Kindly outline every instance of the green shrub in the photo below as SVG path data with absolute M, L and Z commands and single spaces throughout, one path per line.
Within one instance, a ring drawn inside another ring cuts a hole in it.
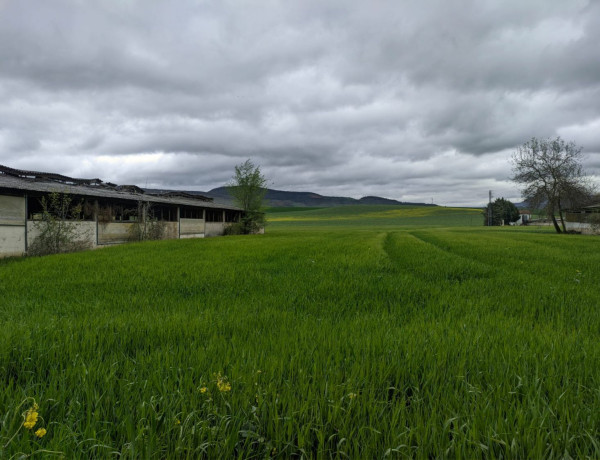
M 78 230 L 77 222 L 81 222 L 82 203 L 73 204 L 72 197 L 66 193 L 53 192 L 41 199 L 42 209 L 42 220 L 34 222 L 34 228 L 40 233 L 29 245 L 27 252 L 29 256 L 34 256 L 81 251 L 90 248 L 91 244 L 87 239 L 87 232 Z
M 129 231 L 129 240 L 134 241 L 159 240 L 164 238 L 166 226 L 164 221 L 160 221 L 154 217 L 152 206 L 149 202 L 139 201 L 136 209 L 131 213 L 136 216 L 136 220 L 130 228 Z

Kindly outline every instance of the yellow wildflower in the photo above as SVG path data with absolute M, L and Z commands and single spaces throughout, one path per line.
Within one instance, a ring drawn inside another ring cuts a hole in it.
M 349 393 L 348 395 L 349 399 L 353 399 L 358 395 L 355 393 Z
M 39 428 L 35 433 L 35 435 L 39 438 L 41 438 L 46 435 L 47 431 L 45 428 Z
M 218 383 L 218 387 L 221 392 L 226 392 L 231 391 L 231 385 L 229 382 L 223 381 L 219 381 Z
M 175 425 L 180 425 L 181 423 L 179 419 L 176 419 L 175 421 Z
M 227 377 L 225 376 L 221 376 L 220 372 L 217 376 L 217 386 L 220 392 L 227 392 L 231 391 L 231 384 L 227 381 Z
M 34 406 L 30 408 L 27 412 L 25 416 L 25 421 L 23 424 L 24 427 L 28 429 L 33 429 L 33 428 L 36 424 L 38 420 L 39 415 L 37 411 L 38 407 L 35 403 Z
M 207 387 L 201 387 L 199 391 L 203 394 L 207 392 Z

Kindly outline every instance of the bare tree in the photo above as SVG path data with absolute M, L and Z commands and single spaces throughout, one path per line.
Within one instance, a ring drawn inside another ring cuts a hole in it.
M 574 207 L 586 204 L 594 192 L 589 180 L 582 167 L 582 148 L 577 146 L 572 142 L 566 142 L 558 137 L 554 139 L 540 140 L 534 138 L 519 147 L 512 158 L 513 174 L 512 180 L 522 186 L 521 192 L 531 207 L 544 208 L 548 216 L 551 220 L 557 233 L 566 232 L 564 213 L 565 207 Z M 561 225 L 557 222 L 556 213 L 560 219 Z

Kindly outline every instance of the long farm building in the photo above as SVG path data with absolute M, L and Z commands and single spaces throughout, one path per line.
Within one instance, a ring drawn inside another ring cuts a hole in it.
M 67 194 L 73 204 L 81 204 L 81 213 L 73 222 L 88 247 L 99 247 L 131 241 L 132 229 L 143 218 L 138 214 L 151 210 L 153 222 L 160 222 L 163 238 L 199 238 L 223 235 L 227 226 L 241 219 L 243 211 L 239 208 L 213 202 L 212 198 L 183 192 L 148 193 L 136 186 L 128 185 L 121 186 L 96 179 L 77 179 L 58 174 L 19 170 L 0 165 L 0 257 L 24 255 L 35 239 L 44 213 L 42 198 L 48 200 L 53 193 Z

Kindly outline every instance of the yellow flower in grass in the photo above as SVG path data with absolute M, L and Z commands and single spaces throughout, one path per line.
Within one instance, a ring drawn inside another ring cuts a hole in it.
M 208 388 L 207 390 L 207 387 L 201 387 L 199 391 L 203 394 L 207 392 Z
M 39 428 L 35 433 L 35 435 L 39 438 L 41 438 L 46 435 L 47 431 L 45 428 Z
M 221 376 L 220 372 L 217 376 L 217 386 L 220 392 L 227 392 L 231 391 L 231 384 L 227 381 L 227 377 L 225 376 Z
M 229 382 L 221 380 L 217 383 L 219 391 L 223 392 L 227 392 L 231 391 L 231 385 Z
M 24 420 L 23 426 L 28 429 L 33 429 L 33 428 L 36 424 L 38 420 L 39 414 L 37 411 L 38 407 L 36 403 L 26 412 L 25 417 L 25 422 Z

